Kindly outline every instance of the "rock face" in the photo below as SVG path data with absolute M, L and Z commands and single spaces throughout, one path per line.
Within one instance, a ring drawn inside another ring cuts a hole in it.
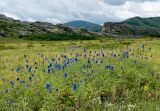
M 105 23 L 102 30 L 103 32 L 113 34 L 134 34 L 134 27 L 131 26 L 123 23 L 116 23 L 108 22 L 110 23 Z
M 146 18 L 134 17 L 136 18 L 132 18 L 122 22 L 113 23 L 111 22 L 104 23 L 102 30 L 102 31 L 104 34 L 108 34 L 125 35 L 133 35 L 142 36 L 140 35 L 147 36 L 155 36 L 160 37 L 160 24 L 158 25 L 157 26 L 156 21 L 160 20 L 160 18 Z

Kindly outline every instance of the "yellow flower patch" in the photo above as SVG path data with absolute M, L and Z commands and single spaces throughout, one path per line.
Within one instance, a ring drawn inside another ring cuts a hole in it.
M 144 91 L 148 91 L 149 89 L 150 88 L 146 85 L 145 87 L 144 85 Z

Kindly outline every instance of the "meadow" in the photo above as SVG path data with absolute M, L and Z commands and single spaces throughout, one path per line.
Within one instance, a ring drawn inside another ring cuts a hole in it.
M 0 38 L 0 111 L 160 111 L 160 39 L 156 38 L 123 39 L 103 38 L 97 40 L 55 41 L 33 41 L 16 39 Z

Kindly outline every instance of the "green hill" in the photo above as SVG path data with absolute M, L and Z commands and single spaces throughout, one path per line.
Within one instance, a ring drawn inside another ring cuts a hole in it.
M 88 31 L 99 32 L 102 30 L 102 26 L 98 24 L 92 23 L 87 21 L 79 20 L 75 20 L 77 21 L 73 21 L 65 23 L 63 25 L 68 27 L 75 28 L 80 28 L 88 30 Z
M 160 17 L 154 17 L 146 18 L 136 17 L 134 18 L 128 19 L 124 21 L 123 22 L 130 25 L 139 27 L 144 28 L 160 28 Z
M 0 15 L 0 37 L 15 37 L 27 39 L 36 40 L 67 40 L 74 39 L 72 40 L 81 39 L 94 39 L 94 34 L 85 30 L 73 30 L 72 28 L 66 27 L 60 24 L 55 25 L 51 23 L 43 22 L 38 22 L 40 21 L 34 22 L 29 22 L 25 21 L 15 20 L 12 18 L 7 17 L 4 15 Z

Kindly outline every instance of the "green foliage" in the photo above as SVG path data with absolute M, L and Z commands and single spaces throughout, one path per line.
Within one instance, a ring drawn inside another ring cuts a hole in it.
M 21 38 L 29 40 L 44 40 L 48 41 L 53 40 L 57 41 L 66 40 L 93 40 L 97 37 L 89 35 L 83 35 L 79 33 L 68 33 L 66 32 L 62 33 L 53 33 L 34 35 L 22 36 L 22 35 L 18 37 Z

